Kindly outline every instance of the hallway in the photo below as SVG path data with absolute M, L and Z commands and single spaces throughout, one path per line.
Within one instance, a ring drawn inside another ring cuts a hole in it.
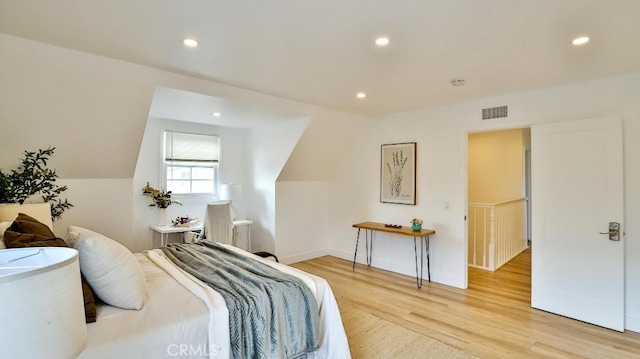
M 520 302 L 529 306 L 531 302 L 531 246 L 529 248 L 514 258 L 495 272 L 469 267 L 468 278 L 468 283 L 469 289 L 479 292 L 485 293 L 493 297 L 501 298 L 506 298 Z

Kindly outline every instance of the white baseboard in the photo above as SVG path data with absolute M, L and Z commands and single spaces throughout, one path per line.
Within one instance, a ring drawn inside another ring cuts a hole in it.
M 626 316 L 625 319 L 625 330 L 633 331 L 636 332 L 640 333 L 640 318 L 636 318 L 628 316 Z
M 412 265 L 399 265 L 399 264 L 382 260 L 378 260 L 378 258 L 374 258 L 372 262 L 372 267 L 381 269 L 405 275 L 414 277 L 415 279 L 416 274 L 415 267 L 413 261 L 410 264 Z M 330 254 L 336 257 L 353 262 L 353 253 L 345 252 L 331 249 Z M 366 264 L 366 254 L 357 255 L 356 262 L 360 264 Z M 424 276 L 426 280 L 426 278 L 426 267 Z M 432 274 L 432 280 L 433 278 L 433 272 Z
M 399 264 L 394 262 L 389 262 L 382 260 L 374 259 L 371 266 L 373 267 L 393 272 L 409 276 L 415 278 L 416 274 L 415 263 L 413 260 L 406 265 Z M 443 276 L 431 270 L 431 281 L 463 289 L 465 289 L 465 283 L 460 279 L 462 278 L 447 276 Z M 329 249 L 327 254 L 352 262 L 353 260 L 353 253 Z M 366 264 L 366 256 L 364 255 L 356 257 L 356 262 L 362 264 Z M 427 281 L 426 262 L 423 274 L 423 280 Z
M 341 251 L 333 249 L 328 249 L 328 255 L 329 255 L 342 259 L 350 261 L 353 261 L 353 254 L 351 253 Z
M 324 249 L 320 250 L 311 251 L 290 256 L 284 257 L 279 258 L 280 262 L 286 264 L 290 264 L 308 260 L 328 255 L 330 254 L 328 249 Z

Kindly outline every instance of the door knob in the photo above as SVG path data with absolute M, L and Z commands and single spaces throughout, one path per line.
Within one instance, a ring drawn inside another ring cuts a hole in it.
M 599 232 L 600 234 L 607 235 L 609 236 L 609 240 L 614 241 L 619 241 L 620 239 L 619 233 L 620 231 L 620 224 L 616 222 L 609 222 L 609 231 L 607 232 Z

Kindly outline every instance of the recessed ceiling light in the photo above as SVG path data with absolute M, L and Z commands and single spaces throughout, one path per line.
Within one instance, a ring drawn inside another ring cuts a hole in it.
M 585 36 L 580 36 L 582 37 L 577 37 L 573 39 L 572 44 L 576 46 L 584 45 L 585 44 L 589 42 L 589 37 Z
M 187 38 L 183 40 L 183 44 L 188 47 L 196 47 L 198 46 L 198 42 L 194 39 L 190 38 Z
M 213 115 L 215 117 L 220 117 L 221 115 L 221 113 L 219 112 L 214 112 Z
M 381 46 L 385 46 L 389 44 L 389 38 L 385 37 L 380 37 L 375 40 L 376 45 Z
M 362 99 L 366 97 L 366 94 L 364 92 L 361 92 L 357 93 L 356 97 L 360 99 Z

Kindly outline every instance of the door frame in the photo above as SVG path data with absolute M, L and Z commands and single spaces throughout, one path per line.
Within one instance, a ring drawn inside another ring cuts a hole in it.
M 461 160 L 461 176 L 463 183 L 463 199 L 464 217 L 462 221 L 464 229 L 463 246 L 464 253 L 463 258 L 464 274 L 463 281 L 464 285 L 463 289 L 468 289 L 468 283 L 468 201 L 468 135 L 472 133 L 490 132 L 506 130 L 530 128 L 534 124 L 530 121 L 511 121 L 513 122 L 495 123 L 485 123 L 475 126 L 465 127 L 460 130 L 461 146 L 460 150 Z

